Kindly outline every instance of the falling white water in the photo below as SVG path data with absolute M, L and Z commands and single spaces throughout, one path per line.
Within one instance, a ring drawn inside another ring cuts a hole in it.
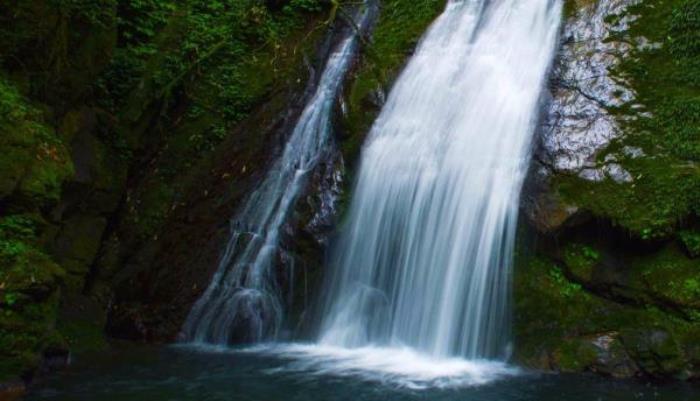
M 528 164 L 540 93 L 555 47 L 561 11 L 560 0 L 452 0 L 425 36 L 393 90 L 364 147 L 352 203 L 338 243 L 328 284 L 320 340 L 321 347 L 343 347 L 360 350 L 372 347 L 408 348 L 431 358 L 505 359 L 508 353 L 510 272 L 519 195 Z M 384 364 L 403 365 L 403 358 L 384 355 Z
M 283 307 L 276 281 L 275 260 L 279 252 L 280 231 L 297 198 L 307 182 L 307 176 L 313 171 L 328 148 L 331 134 L 331 118 L 337 94 L 356 52 L 359 32 L 366 29 L 376 6 L 374 0 L 367 0 L 353 29 L 347 29 L 345 36 L 330 55 L 313 95 L 306 105 L 285 147 L 282 155 L 273 165 L 255 192 L 249 197 L 241 210 L 231 221 L 231 236 L 213 279 L 209 286 L 193 307 L 183 327 L 183 333 L 187 340 L 199 343 L 226 344 L 234 340 L 257 341 L 266 338 L 274 338 L 281 325 L 283 317 Z
M 409 347 L 393 348 L 368 346 L 357 348 L 348 348 L 315 344 L 270 344 L 251 347 L 236 352 L 263 354 L 292 361 L 266 371 L 271 374 L 286 373 L 298 373 L 307 378 L 311 376 L 326 376 L 331 375 L 377 382 L 395 387 L 400 387 L 418 390 L 432 388 L 467 387 L 485 384 L 496 379 L 521 374 L 520 370 L 499 361 L 477 360 L 466 360 L 462 358 L 445 358 L 439 359 L 417 352 Z M 209 349 L 209 351 L 230 352 L 230 350 Z

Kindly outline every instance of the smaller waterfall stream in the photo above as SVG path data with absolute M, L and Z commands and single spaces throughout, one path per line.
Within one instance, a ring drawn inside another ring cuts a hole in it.
M 216 272 L 209 286 L 195 304 L 189 314 L 183 327 L 183 334 L 187 339 L 196 343 L 227 344 L 236 338 L 246 341 L 258 341 L 275 337 L 283 321 L 283 307 L 275 275 L 275 259 L 279 252 L 280 232 L 300 193 L 304 190 L 308 176 L 316 167 L 330 145 L 333 106 L 345 76 L 356 54 L 360 32 L 366 30 L 376 7 L 375 0 L 367 0 L 358 13 L 359 17 L 352 28 L 347 28 L 345 35 L 330 55 L 313 94 L 303 110 L 280 158 L 276 160 L 259 186 L 250 196 L 235 217 L 231 219 L 231 235 Z

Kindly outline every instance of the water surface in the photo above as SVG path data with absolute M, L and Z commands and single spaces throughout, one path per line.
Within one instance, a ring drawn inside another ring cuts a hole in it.
M 462 387 L 413 389 L 390 383 L 349 375 L 324 374 L 294 368 L 299 361 L 273 352 L 207 352 L 190 348 L 172 347 L 133 347 L 77 358 L 71 368 L 41 381 L 28 396 L 27 400 L 114 401 L 215 401 L 219 400 L 292 401 L 405 401 L 415 400 L 450 401 L 641 401 L 651 400 L 672 401 L 700 401 L 700 388 L 685 384 L 663 386 L 647 385 L 631 381 L 613 381 L 587 375 L 560 375 L 525 372 L 515 376 L 506 376 L 486 384 Z

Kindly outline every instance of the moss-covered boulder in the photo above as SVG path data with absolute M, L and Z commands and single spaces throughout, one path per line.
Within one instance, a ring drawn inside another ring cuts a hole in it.
M 24 97 L 11 82 L 4 78 L 0 77 L 0 147 L 3 151 L 0 157 L 0 199 L 11 197 L 21 200 L 21 208 L 46 207 L 56 203 L 60 197 L 62 183 L 73 174 L 73 167 L 68 151 L 63 143 L 50 126 L 46 124 L 41 111 Z
M 617 377 L 636 376 L 657 379 L 695 379 L 700 375 L 696 345 L 700 332 L 699 286 L 700 264 L 696 258 L 700 178 L 696 165 L 696 150 L 700 137 L 697 103 L 700 93 L 695 71 L 700 59 L 697 43 L 699 3 L 693 0 L 627 2 L 623 0 L 601 0 L 593 3 L 569 2 L 564 41 L 552 84 L 553 100 L 549 107 L 543 137 L 524 200 L 525 214 L 537 240 L 522 249 L 523 256 L 515 274 L 515 323 L 517 359 L 532 367 L 565 371 L 592 371 Z M 598 72 L 592 79 L 578 73 L 592 69 Z M 585 41 L 568 40 L 591 36 Z
M 59 297 L 59 286 L 65 274 L 64 270 L 58 265 L 41 249 L 41 231 L 46 228 L 44 220 L 35 215 L 12 215 L 0 219 L 0 342 L 0 362 L 0 381 L 23 375 L 31 375 L 41 362 L 41 356 L 44 352 L 61 347 L 61 340 L 54 329 Z
M 687 379 L 700 377 L 697 362 L 696 340 L 700 334 L 699 308 L 693 303 L 685 304 L 682 296 L 672 299 L 657 291 L 648 283 L 633 282 L 638 277 L 644 275 L 645 267 L 637 265 L 615 266 L 595 261 L 596 250 L 581 246 L 587 255 L 576 256 L 587 259 L 587 266 L 573 265 L 570 255 L 567 262 L 553 258 L 533 257 L 517 269 L 515 285 L 516 358 L 529 367 L 572 372 L 591 371 L 616 377 L 629 377 L 634 376 L 658 379 Z M 663 278 L 657 277 L 654 283 L 659 286 L 675 285 L 678 278 L 672 274 Z M 697 276 L 697 272 L 692 272 L 689 279 Z M 671 264 L 663 266 L 673 269 Z M 600 272 L 596 270 L 615 270 Z
M 73 166 L 67 149 L 53 129 L 46 123 L 42 112 L 17 90 L 15 86 L 4 78 L 0 78 L 0 172 L 0 202 L 3 206 L 0 218 L 0 340 L 2 353 L 0 371 L 0 381 L 21 375 L 29 375 L 40 365 L 42 353 L 61 348 L 61 340 L 54 330 L 55 319 L 59 296 L 59 287 L 65 275 L 64 271 L 46 251 L 46 245 L 54 228 L 42 215 L 42 210 L 48 210 L 59 202 L 63 183 L 73 175 Z

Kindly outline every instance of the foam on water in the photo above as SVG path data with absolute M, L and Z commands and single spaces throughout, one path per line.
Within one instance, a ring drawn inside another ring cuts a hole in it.
M 460 358 L 438 358 L 418 352 L 409 347 L 399 347 L 393 348 L 370 346 L 355 348 L 350 348 L 304 343 L 261 344 L 240 349 L 217 346 L 195 346 L 197 350 L 208 352 L 223 352 L 257 354 L 281 359 L 281 364 L 265 371 L 271 375 L 287 374 L 299 374 L 304 376 L 329 377 L 347 377 L 372 382 L 379 382 L 390 386 L 418 390 L 433 388 L 457 388 L 482 385 L 487 384 L 499 379 L 520 374 L 520 370 L 503 362 L 488 360 L 468 360 Z

